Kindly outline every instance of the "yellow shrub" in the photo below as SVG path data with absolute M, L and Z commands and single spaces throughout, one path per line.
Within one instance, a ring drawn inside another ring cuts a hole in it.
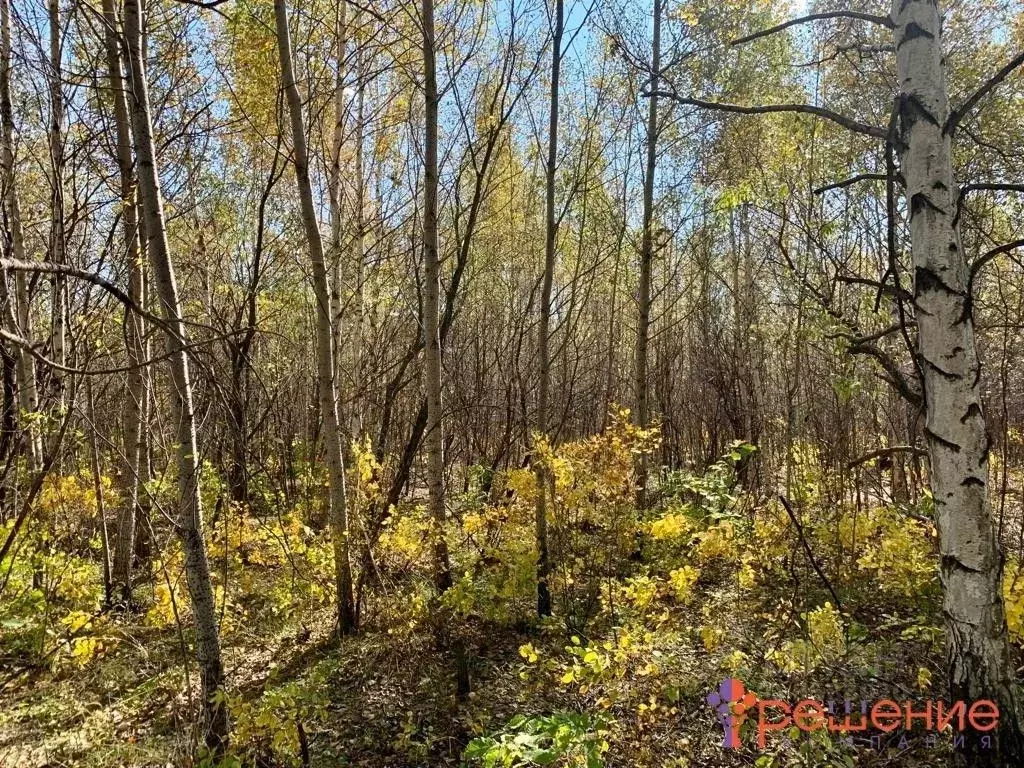
M 846 650 L 845 635 L 841 616 L 838 610 L 829 601 L 824 605 L 805 614 L 809 639 L 823 656 L 836 657 L 845 654 Z
M 703 625 L 700 630 L 701 641 L 705 648 L 709 653 L 715 651 L 722 643 L 725 637 L 725 632 L 720 628 L 709 625 Z
M 697 535 L 697 558 L 699 562 L 706 563 L 717 558 L 730 559 L 736 555 L 735 531 L 732 522 L 726 521 L 710 527 L 705 531 Z
M 936 584 L 937 563 L 929 541 L 935 530 L 888 508 L 869 510 L 858 523 L 858 544 L 863 547 L 861 555 L 857 561 L 858 569 L 873 572 L 878 587 L 881 591 L 894 595 L 913 598 Z M 853 544 L 852 521 L 844 521 L 840 532 L 849 524 L 851 532 L 849 544 Z
M 699 578 L 701 573 L 701 569 L 686 565 L 670 572 L 669 577 L 669 583 L 672 589 L 675 599 L 681 603 L 688 603 L 693 597 L 693 588 Z
M 657 596 L 658 588 L 658 582 L 646 576 L 641 576 L 629 579 L 623 591 L 625 600 L 626 600 L 638 609 L 642 611 L 649 607 Z
M 379 480 L 381 467 L 376 457 L 370 437 L 366 436 L 362 441 L 353 440 L 351 446 L 352 460 L 348 468 L 349 480 L 348 500 L 354 511 L 363 510 L 370 504 L 380 499 L 382 494 Z
M 652 537 L 657 540 L 673 540 L 680 539 L 692 532 L 692 524 L 689 518 L 682 514 L 669 512 L 659 519 L 654 521 L 650 525 L 650 532 Z
M 794 441 L 790 451 L 790 464 L 791 472 L 790 483 L 793 501 L 799 506 L 813 506 L 820 501 L 824 477 L 822 466 L 820 450 L 817 446 L 809 442 L 801 441 Z
M 423 508 L 418 506 L 415 510 L 396 518 L 392 517 L 380 538 L 381 550 L 396 556 L 410 564 L 416 564 L 430 555 L 433 527 Z
M 505 475 L 505 481 L 507 488 L 511 491 L 521 500 L 527 503 L 531 503 L 535 501 L 536 493 L 536 475 L 532 470 L 524 468 L 509 470 Z
M 766 564 L 776 558 L 784 556 L 789 551 L 791 539 L 790 521 L 787 515 L 780 505 L 776 504 L 765 510 L 760 511 L 755 519 L 753 529 L 751 553 L 758 562 Z
M 737 573 L 737 580 L 741 589 L 748 590 L 753 588 L 757 583 L 757 573 L 754 567 L 752 555 L 747 554 L 743 556 L 743 561 Z
M 1019 561 L 1011 560 L 1007 565 L 1004 571 L 1002 588 L 1008 628 L 1011 639 L 1015 642 L 1020 643 L 1024 642 L 1024 574 L 1021 570 L 1021 565 Z
M 786 642 L 778 649 L 768 654 L 768 658 L 785 672 L 805 671 L 813 669 L 823 663 L 829 663 L 845 655 L 847 649 L 842 618 L 838 610 L 831 603 L 827 602 L 822 606 L 802 615 L 806 625 L 807 639 L 792 640 Z
M 94 481 L 91 475 L 82 472 L 77 474 L 64 476 L 52 475 L 48 477 L 40 493 L 38 504 L 40 509 L 46 513 L 64 515 L 90 519 L 96 517 L 98 508 Z M 118 498 L 113 486 L 113 482 L 108 476 L 101 476 L 100 480 L 105 506 L 112 508 L 117 506 Z

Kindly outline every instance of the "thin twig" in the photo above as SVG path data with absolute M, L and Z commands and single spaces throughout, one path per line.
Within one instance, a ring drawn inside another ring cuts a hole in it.
M 835 601 L 836 606 L 840 613 L 844 613 L 841 601 L 831 583 L 828 579 L 819 565 L 807 540 L 802 527 L 789 502 L 784 496 L 780 495 L 779 498 L 797 530 L 798 536 L 813 569 L 821 580 Z
M 860 182 L 869 180 L 886 181 L 888 177 L 886 173 L 861 173 L 844 180 L 819 187 L 813 190 L 814 195 L 820 195 L 828 191 L 845 188 Z

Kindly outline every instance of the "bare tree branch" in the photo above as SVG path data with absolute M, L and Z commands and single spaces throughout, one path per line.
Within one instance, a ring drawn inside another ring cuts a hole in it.
M 920 391 L 913 387 L 891 357 L 874 344 L 868 343 L 850 344 L 849 351 L 856 354 L 862 354 L 874 358 L 887 374 L 885 377 L 911 405 L 920 406 L 923 401 Z
M 806 104 L 786 104 L 747 106 L 728 103 L 715 102 L 680 96 L 672 91 L 656 91 L 654 92 L 644 92 L 642 96 L 649 97 L 653 95 L 674 100 L 678 103 L 713 110 L 741 114 L 801 113 L 810 115 L 833 122 L 853 132 L 871 136 L 875 138 L 884 139 L 888 136 L 886 129 L 863 123 L 831 110 Z
M 904 327 L 902 323 L 897 323 L 881 330 L 867 334 L 861 335 L 857 335 L 846 332 L 842 332 L 835 334 L 830 334 L 828 338 L 843 338 L 848 340 L 851 345 L 863 344 L 872 342 L 894 333 L 900 332 Z M 912 327 L 916 325 L 915 321 L 910 320 L 908 325 Z
M 843 605 L 836 591 L 819 564 L 808 542 L 802 526 L 790 503 L 786 497 L 780 495 L 779 498 L 789 517 L 796 529 L 799 540 L 802 545 L 811 566 L 835 601 L 837 610 L 843 613 Z
M 851 469 L 874 459 L 885 457 L 897 453 L 911 453 L 918 456 L 928 456 L 927 450 L 915 446 L 907 445 L 897 445 L 874 450 L 864 454 L 848 462 L 847 467 Z
M 106 291 L 127 308 L 151 321 L 164 330 L 168 330 L 170 326 L 161 318 L 149 312 L 133 301 L 131 297 L 115 284 L 98 274 L 84 270 L 75 268 L 70 265 L 39 261 L 22 261 L 14 259 L 0 258 L 0 268 L 16 272 L 59 274 L 77 278 L 96 286 Z
M 885 283 L 867 278 L 858 276 L 848 276 L 840 275 L 835 278 L 840 282 L 847 284 L 863 285 L 877 289 L 881 293 L 893 296 L 906 301 L 910 301 L 914 298 L 910 292 L 902 288 L 898 289 Z
M 835 11 L 810 14 L 805 16 L 789 20 L 773 27 L 765 29 L 747 36 L 733 40 L 730 45 L 735 46 L 744 44 L 771 35 L 800 24 L 823 20 L 846 18 L 869 22 L 892 29 L 896 26 L 890 17 L 852 11 Z
M 1015 57 L 987 81 L 970 97 L 958 108 L 953 110 L 948 117 L 944 127 L 944 132 L 950 134 L 954 131 L 960 122 L 977 103 L 1000 84 L 1016 69 L 1024 63 L 1024 51 Z
M 884 181 L 888 180 L 887 174 L 883 173 L 861 173 L 844 180 L 819 187 L 813 190 L 814 195 L 819 195 L 829 191 L 848 187 L 860 182 L 869 180 Z
M 992 249 L 976 259 L 972 264 L 970 269 L 969 284 L 969 288 L 973 287 L 973 283 L 977 275 L 985 265 L 1000 255 L 1009 253 L 1018 248 L 1024 247 L 1024 239 L 1018 239 L 1018 240 L 1007 243 Z
M 793 65 L 798 68 L 806 68 L 818 66 L 831 62 L 846 54 L 853 52 L 858 53 L 861 60 L 866 56 L 881 53 L 895 53 L 895 46 L 891 44 L 883 44 L 879 45 L 873 44 L 854 43 L 838 46 L 828 55 Z
M 25 350 L 41 363 L 58 371 L 74 375 L 85 375 L 89 376 L 118 374 L 149 367 L 166 360 L 174 352 L 165 352 L 134 364 L 128 365 L 104 368 L 78 368 L 59 363 L 44 355 L 38 348 L 40 344 L 34 344 L 25 338 L 0 327 L 0 340 L 4 340 Z M 230 331 L 219 337 L 192 342 L 182 347 L 186 350 L 196 349 L 214 342 L 229 339 L 233 336 L 248 333 L 250 328 L 243 328 Z
M 1024 184 L 981 183 L 969 184 L 962 187 L 960 191 L 961 197 L 971 192 L 980 191 L 995 191 L 1024 192 Z

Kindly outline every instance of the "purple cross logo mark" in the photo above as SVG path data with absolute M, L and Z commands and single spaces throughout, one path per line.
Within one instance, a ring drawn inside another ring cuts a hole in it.
M 747 714 L 759 700 L 755 694 L 746 690 L 742 681 L 734 678 L 728 678 L 722 681 L 717 691 L 710 693 L 705 700 L 714 708 L 717 721 L 722 725 L 725 735 L 723 747 L 737 750 L 740 746 L 739 732 L 740 726 L 746 719 Z

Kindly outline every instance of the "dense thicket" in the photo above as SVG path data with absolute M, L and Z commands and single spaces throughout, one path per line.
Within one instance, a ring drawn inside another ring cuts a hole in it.
M 1016 678 L 1024 632 L 1024 473 L 1024 265 L 1019 260 L 1024 179 L 1024 6 L 1014 0 L 820 0 L 788 9 L 775 2 L 467 0 L 360 2 L 1 0 L 0 105 L 3 211 L 0 268 L 0 689 L 12 705 L 0 717 L 0 764 L 204 764 L 565 765 L 940 765 L 1016 765 L 1024 756 Z M 731 675 L 762 695 L 995 699 L 1002 715 L 990 746 L 950 739 L 870 749 L 812 737 L 725 752 L 705 694 Z

